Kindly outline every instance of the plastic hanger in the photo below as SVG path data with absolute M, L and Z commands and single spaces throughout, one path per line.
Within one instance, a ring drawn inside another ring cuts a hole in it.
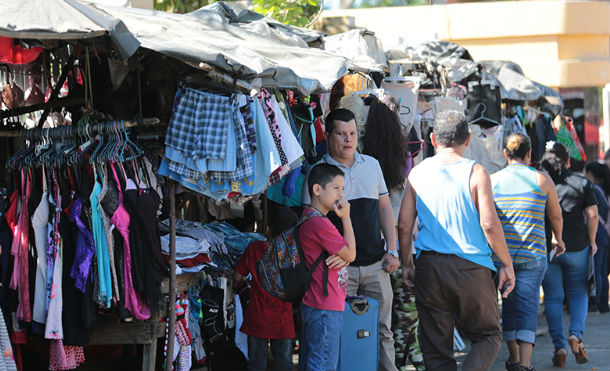
M 90 164 L 93 164 L 97 162 L 96 159 L 97 161 L 98 152 L 102 147 L 104 143 L 103 136 L 100 131 L 101 130 L 101 126 L 99 123 L 97 127 L 98 129 L 98 133 L 97 138 L 99 138 L 99 142 L 97 146 L 92 153 L 89 160 Z
M 498 121 L 488 118 L 484 116 L 485 113 L 487 108 L 484 102 L 479 102 L 475 107 L 474 111 L 476 111 L 481 104 L 484 107 L 481 111 L 480 116 L 469 122 L 468 124 L 474 124 L 482 120 L 485 120 L 489 122 L 493 123 L 497 125 L 502 125 Z

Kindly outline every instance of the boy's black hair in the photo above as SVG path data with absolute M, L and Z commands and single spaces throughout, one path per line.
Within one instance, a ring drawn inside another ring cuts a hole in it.
M 343 108 L 338 108 L 340 109 L 335 109 L 330 112 L 326 117 L 325 122 L 325 132 L 331 135 L 334 130 L 335 126 L 335 121 L 339 121 L 348 122 L 352 120 L 355 120 L 355 116 L 353 112 L 347 109 Z
M 268 224 L 272 237 L 276 237 L 293 226 L 298 222 L 298 216 L 293 210 L 286 206 L 281 205 L 272 209 L 269 214 L 269 219 Z
M 336 166 L 331 164 L 325 163 L 320 163 L 312 168 L 308 176 L 308 187 L 309 193 L 311 198 L 313 198 L 313 185 L 318 184 L 324 188 L 329 183 L 337 176 L 344 176 L 344 173 Z

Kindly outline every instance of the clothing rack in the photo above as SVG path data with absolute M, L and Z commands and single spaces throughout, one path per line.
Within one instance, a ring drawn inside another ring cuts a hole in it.
M 164 292 L 169 299 L 167 303 L 161 303 L 160 312 L 152 311 L 150 320 L 119 324 L 116 320 L 104 319 L 104 325 L 92 331 L 89 345 L 124 344 L 143 344 L 142 370 L 154 370 L 157 351 L 157 339 L 165 335 L 165 324 L 159 320 L 159 314 L 168 317 L 169 326 L 168 337 L 168 361 L 166 369 L 171 369 L 172 363 L 171 355 L 173 355 L 175 327 L 175 301 L 177 286 L 182 290 L 192 284 L 194 276 L 199 280 L 200 275 L 189 275 L 176 280 L 176 246 L 175 183 L 170 180 L 170 262 L 168 284 L 162 283 L 162 287 L 169 286 L 168 292 Z M 119 120 L 96 123 L 89 123 L 83 126 L 71 125 L 52 128 L 42 128 L 0 131 L 0 137 L 36 141 L 46 138 L 52 141 L 81 136 L 89 136 L 99 133 L 113 132 L 115 128 L 131 128 L 161 125 L 161 121 L 157 118 L 144 118 L 140 122 Z
M 22 139 L 39 140 L 43 138 L 48 138 L 57 140 L 68 137 L 73 137 L 78 135 L 95 134 L 100 131 L 106 131 L 111 130 L 118 122 L 123 126 L 121 127 L 129 128 L 141 126 L 155 126 L 160 124 L 162 122 L 157 118 L 144 118 L 141 123 L 134 121 L 121 121 L 123 120 L 110 121 L 99 123 L 90 123 L 83 127 L 74 125 L 55 127 L 57 128 L 40 128 L 20 130 L 0 131 L 0 137 L 21 137 Z

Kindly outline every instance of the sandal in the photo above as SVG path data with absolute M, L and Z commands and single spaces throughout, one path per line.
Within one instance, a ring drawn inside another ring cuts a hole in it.
M 564 348 L 558 348 L 560 349 L 556 349 L 552 358 L 552 362 L 554 367 L 565 368 L 566 366 L 567 350 Z
M 520 364 L 517 360 L 517 362 L 512 362 L 509 360 L 508 359 L 505 363 L 505 367 L 507 371 L 520 371 Z
M 583 364 L 587 362 L 588 362 L 588 355 L 584 348 L 582 344 L 582 340 L 573 335 L 569 337 L 568 343 L 569 343 L 573 353 L 575 356 L 576 362 L 579 364 Z

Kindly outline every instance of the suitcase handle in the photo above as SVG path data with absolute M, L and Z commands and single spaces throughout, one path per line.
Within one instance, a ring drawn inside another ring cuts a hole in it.
M 353 312 L 358 315 L 362 315 L 366 313 L 370 308 L 370 306 L 369 301 L 363 298 L 357 298 L 350 301 L 349 304 Z

